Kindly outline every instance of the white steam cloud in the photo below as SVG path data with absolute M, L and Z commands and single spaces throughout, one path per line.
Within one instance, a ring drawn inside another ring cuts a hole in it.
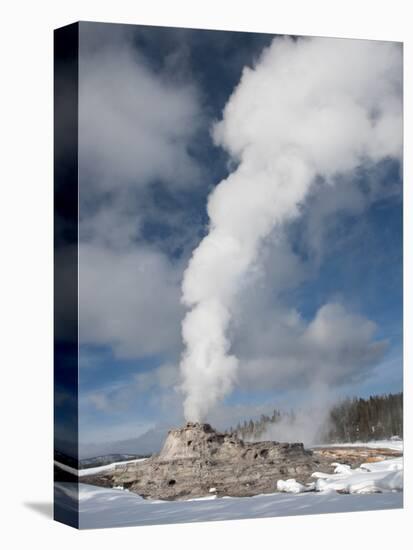
M 337 39 L 286 39 L 276 39 L 263 53 L 255 68 L 244 68 L 241 80 L 224 109 L 223 118 L 213 129 L 214 142 L 226 150 L 237 167 L 228 177 L 217 185 L 208 200 L 209 232 L 194 252 L 184 276 L 183 285 L 183 301 L 189 310 L 183 322 L 182 331 L 186 348 L 181 361 L 182 388 L 185 395 L 184 410 L 187 420 L 202 420 L 216 403 L 231 391 L 237 379 L 238 360 L 230 351 L 229 328 L 237 294 L 255 263 L 263 240 L 269 233 L 300 214 L 300 207 L 316 177 L 322 177 L 327 185 L 333 183 L 336 175 L 354 170 L 364 162 L 376 162 L 387 157 L 400 157 L 402 148 L 402 115 L 401 92 L 402 59 L 400 45 L 390 43 Z

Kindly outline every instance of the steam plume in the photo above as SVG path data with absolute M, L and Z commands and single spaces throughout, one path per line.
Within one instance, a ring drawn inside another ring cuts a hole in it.
M 214 142 L 226 150 L 237 167 L 227 178 L 218 184 L 208 198 L 209 233 L 194 251 L 182 281 L 183 301 L 189 310 L 183 322 L 182 333 L 186 348 L 181 360 L 182 388 L 185 394 L 184 413 L 188 420 L 203 420 L 214 404 L 230 392 L 236 383 L 238 360 L 231 354 L 229 332 L 233 304 L 247 274 L 257 260 L 260 244 L 269 233 L 300 214 L 300 208 L 316 176 L 323 178 L 327 184 L 333 184 L 337 174 L 351 171 L 366 162 L 376 162 L 386 157 L 400 157 L 402 144 L 401 83 L 401 51 L 399 45 L 390 43 L 336 39 L 286 39 L 275 39 L 263 53 L 255 68 L 245 68 L 240 81 L 224 109 L 223 119 L 213 127 Z

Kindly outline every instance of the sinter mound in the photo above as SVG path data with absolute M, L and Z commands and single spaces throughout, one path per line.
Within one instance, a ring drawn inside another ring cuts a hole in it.
M 217 432 L 208 424 L 193 423 L 189 422 L 182 428 L 170 430 L 161 452 L 144 461 L 122 465 L 107 473 L 82 479 L 86 483 L 125 488 L 146 498 L 170 500 L 200 497 L 213 493 L 219 496 L 249 496 L 276 491 L 277 480 L 291 478 L 304 482 L 311 481 L 311 473 L 320 468 L 320 459 L 304 448 L 302 443 L 282 443 L 271 441 L 252 443 L 246 443 L 233 434 L 225 434 Z

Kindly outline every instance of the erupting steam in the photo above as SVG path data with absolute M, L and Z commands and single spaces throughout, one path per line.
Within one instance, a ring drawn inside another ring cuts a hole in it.
M 275 39 L 263 53 L 254 69 L 245 68 L 240 82 L 226 105 L 222 120 L 213 127 L 214 142 L 226 149 L 237 168 L 214 188 L 208 199 L 209 233 L 194 251 L 182 281 L 183 301 L 189 310 L 183 322 L 182 333 L 186 348 L 181 360 L 182 388 L 185 395 L 184 411 L 187 420 L 204 421 L 210 408 L 231 391 L 236 381 L 238 361 L 231 353 L 228 332 L 233 304 L 245 276 L 257 260 L 260 244 L 271 231 L 300 214 L 300 207 L 316 177 L 323 178 L 326 185 L 333 184 L 337 174 L 348 172 L 367 162 L 374 163 L 386 157 L 400 157 L 402 147 L 402 106 L 400 102 L 402 66 L 400 46 L 391 43 L 337 39 Z

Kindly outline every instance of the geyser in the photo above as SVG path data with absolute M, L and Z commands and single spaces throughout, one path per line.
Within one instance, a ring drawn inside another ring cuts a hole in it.
M 234 434 L 220 433 L 207 424 L 189 422 L 181 428 L 170 430 L 160 453 L 142 462 L 120 465 L 110 472 L 88 478 L 83 478 L 84 482 L 100 485 L 125 488 L 146 498 L 170 500 L 191 498 L 205 496 L 213 493 L 219 496 L 249 496 L 276 491 L 278 480 L 292 477 L 304 483 L 311 481 L 311 474 L 319 468 L 321 463 L 319 457 L 314 457 L 312 452 L 304 449 L 301 443 L 280 443 L 272 441 L 253 443 L 245 443 Z M 331 472 L 331 457 L 322 466 Z
M 261 243 L 270 233 L 301 214 L 300 209 L 315 179 L 327 185 L 335 184 L 337 175 L 350 172 L 365 163 L 373 164 L 387 157 L 399 158 L 402 148 L 402 106 L 401 97 L 402 57 L 399 45 L 385 42 L 318 38 L 276 38 L 264 52 L 254 68 L 245 68 L 240 82 L 227 103 L 222 120 L 213 127 L 214 142 L 226 150 L 237 168 L 215 187 L 208 200 L 209 232 L 194 251 L 184 275 L 181 297 L 188 311 L 181 327 L 185 349 L 180 363 L 185 416 L 188 420 L 199 421 L 206 419 L 209 410 L 232 390 L 237 379 L 238 360 L 231 352 L 229 331 L 234 302 L 246 276 L 257 261 Z

